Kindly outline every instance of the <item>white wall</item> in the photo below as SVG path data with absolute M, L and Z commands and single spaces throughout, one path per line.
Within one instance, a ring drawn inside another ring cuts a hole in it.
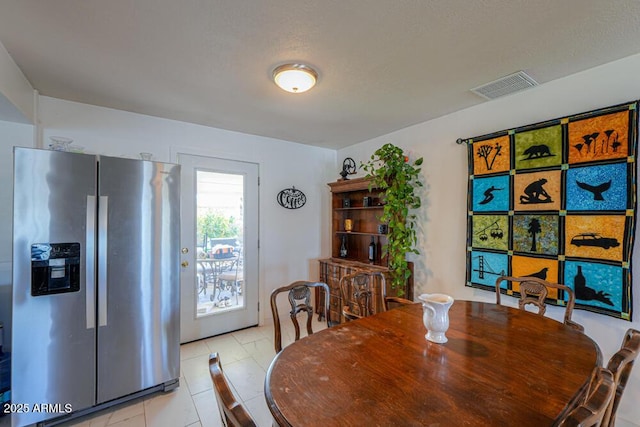
M 19 68 L 15 63 L 3 45 L 0 42 L 0 120 L 13 122 L 28 123 L 32 123 L 35 121 L 34 106 L 34 91 L 30 84 Z
M 318 279 L 317 259 L 330 252 L 328 244 L 322 246 L 324 240 L 321 236 L 328 233 L 330 222 L 328 213 L 330 202 L 327 183 L 335 177 L 335 151 L 299 144 L 148 116 L 40 96 L 38 113 L 44 148 L 48 146 L 50 136 L 64 136 L 74 139 L 73 146 L 81 146 L 88 152 L 116 156 L 139 158 L 139 152 L 151 152 L 157 161 L 175 161 L 176 152 L 190 153 L 258 163 L 261 177 L 260 198 L 260 257 L 261 319 L 270 318 L 268 298 L 271 290 L 296 280 Z M 303 191 L 307 197 L 307 203 L 301 209 L 290 210 L 277 205 L 276 196 L 279 191 L 292 186 Z M 0 134 L 0 145 L 13 144 L 12 140 Z M 10 218 L 10 214 L 0 210 L 0 222 Z M 0 188 L 0 193 L 11 190 L 6 187 Z M 0 235 L 0 243 L 7 244 Z
M 479 105 L 438 119 L 416 125 L 339 151 L 338 162 L 347 156 L 355 159 L 357 163 L 368 160 L 371 154 L 384 143 L 391 142 L 409 152 L 412 159 L 424 156 L 423 170 L 426 188 L 423 198 L 424 205 L 418 212 L 422 229 L 419 239 L 420 256 L 416 256 L 416 294 L 423 292 L 446 292 L 458 299 L 496 301 L 492 293 L 465 287 L 467 175 L 467 158 L 466 147 L 455 144 L 456 138 L 468 138 L 626 102 L 640 98 L 640 54 L 630 57 L 516 94 Z M 633 260 L 636 265 L 633 271 L 635 321 L 629 322 L 578 310 L 574 312 L 574 319 L 585 326 L 586 333 L 600 345 L 605 363 L 613 353 L 619 349 L 624 332 L 631 327 L 640 330 L 640 243 L 637 231 Z M 640 425 L 640 370 L 636 366 L 618 411 L 619 425 L 624 426 L 623 420 Z M 561 309 L 552 306 L 550 316 L 561 319 Z

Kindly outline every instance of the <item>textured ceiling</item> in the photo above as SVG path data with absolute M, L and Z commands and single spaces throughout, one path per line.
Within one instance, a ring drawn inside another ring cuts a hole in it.
M 35 89 L 48 96 L 330 148 L 341 148 L 486 101 L 468 90 L 522 69 L 540 84 L 640 52 L 640 0 L 405 0 L 134 0 L 0 0 L 0 40 Z M 269 78 L 276 65 L 299 60 L 319 70 L 319 85 L 305 94 L 289 94 L 277 88 Z

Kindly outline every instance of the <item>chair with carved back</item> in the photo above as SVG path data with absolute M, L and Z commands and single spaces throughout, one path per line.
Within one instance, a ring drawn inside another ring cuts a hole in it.
M 329 288 L 327 283 L 306 281 L 297 281 L 287 285 L 273 290 L 270 297 L 270 302 L 274 325 L 274 343 L 276 354 L 282 350 L 282 333 L 280 319 L 278 311 L 277 300 L 278 295 L 282 293 L 287 293 L 289 302 L 291 307 L 289 314 L 295 330 L 295 341 L 300 340 L 300 326 L 297 317 L 299 313 L 304 312 L 307 314 L 306 325 L 307 336 L 313 334 L 312 319 L 314 310 L 311 304 L 312 288 L 321 288 L 324 292 L 324 317 L 327 323 L 327 327 L 331 327 L 333 324 L 330 318 L 329 301 Z
M 340 280 L 340 287 L 342 303 L 342 313 L 347 321 L 354 320 L 389 310 L 389 303 L 394 303 L 402 305 L 407 304 L 412 304 L 415 302 L 399 297 L 386 296 L 386 281 L 383 273 L 378 271 L 372 271 L 362 270 L 343 276 Z
M 213 384 L 213 388 L 223 425 L 227 427 L 254 427 L 257 425 L 246 410 L 233 394 L 223 371 L 218 353 L 212 353 L 209 359 L 209 368 L 210 374 Z
M 518 277 L 502 276 L 497 279 L 495 284 L 496 298 L 496 303 L 500 305 L 501 297 L 500 286 L 502 281 L 518 282 L 520 295 L 518 305 L 520 309 L 525 309 L 526 304 L 532 304 L 538 308 L 538 314 L 542 316 L 546 311 L 546 300 L 550 289 L 562 290 L 567 295 L 567 303 L 565 307 L 564 323 L 569 326 L 581 332 L 585 332 L 583 326 L 571 320 L 572 315 L 575 302 L 575 295 L 572 289 L 565 285 L 551 282 L 535 277 Z
M 217 286 L 219 290 L 219 295 L 226 297 L 226 306 L 230 306 L 230 296 L 235 296 L 235 305 L 238 305 L 239 301 L 239 295 L 243 294 L 243 290 L 244 282 L 243 277 L 242 256 L 241 249 L 234 252 L 233 261 L 229 264 L 225 270 L 217 275 Z
M 595 427 L 604 426 L 603 421 L 608 407 L 614 396 L 615 390 L 615 385 L 613 375 L 607 368 L 596 367 L 594 371 L 589 387 L 587 397 L 580 405 L 576 407 L 560 422 L 559 426 L 564 427 Z
M 616 388 L 614 397 L 607 409 L 602 425 L 608 427 L 614 427 L 616 412 L 622 395 L 624 391 L 632 370 L 635 360 L 640 353 L 640 331 L 630 328 L 626 333 L 619 351 L 612 356 L 609 361 L 607 367 L 613 374 Z

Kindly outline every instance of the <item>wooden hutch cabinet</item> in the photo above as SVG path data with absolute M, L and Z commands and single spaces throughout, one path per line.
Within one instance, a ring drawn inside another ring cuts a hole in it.
M 386 244 L 386 231 L 379 229 L 380 219 L 383 213 L 383 207 L 380 202 L 379 193 L 374 187 L 370 192 L 369 187 L 370 180 L 366 178 L 358 178 L 349 180 L 341 180 L 327 184 L 331 187 L 332 218 L 331 237 L 332 237 L 331 258 L 319 260 L 319 281 L 329 284 L 330 292 L 330 315 L 332 321 L 344 321 L 341 314 L 342 308 L 339 284 L 342 276 L 361 270 L 388 271 L 386 257 L 381 257 L 382 245 Z M 413 299 L 413 274 L 409 280 L 404 290 L 404 298 Z M 316 289 L 316 309 L 318 314 L 322 314 L 322 291 Z M 375 246 L 375 255 L 373 261 L 369 261 L 369 246 L 373 242 Z M 387 295 L 397 295 L 396 291 L 392 289 L 387 281 Z M 351 220 L 351 231 L 345 229 L 345 220 Z M 413 266 L 410 262 L 410 267 L 413 272 Z

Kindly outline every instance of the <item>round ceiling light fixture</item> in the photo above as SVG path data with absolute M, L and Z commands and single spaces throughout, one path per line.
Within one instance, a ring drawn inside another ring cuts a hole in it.
M 300 93 L 305 92 L 312 88 L 316 83 L 318 75 L 316 71 L 307 65 L 294 63 L 296 64 L 284 64 L 274 69 L 273 74 L 273 78 L 276 85 L 287 92 L 296 93 Z

